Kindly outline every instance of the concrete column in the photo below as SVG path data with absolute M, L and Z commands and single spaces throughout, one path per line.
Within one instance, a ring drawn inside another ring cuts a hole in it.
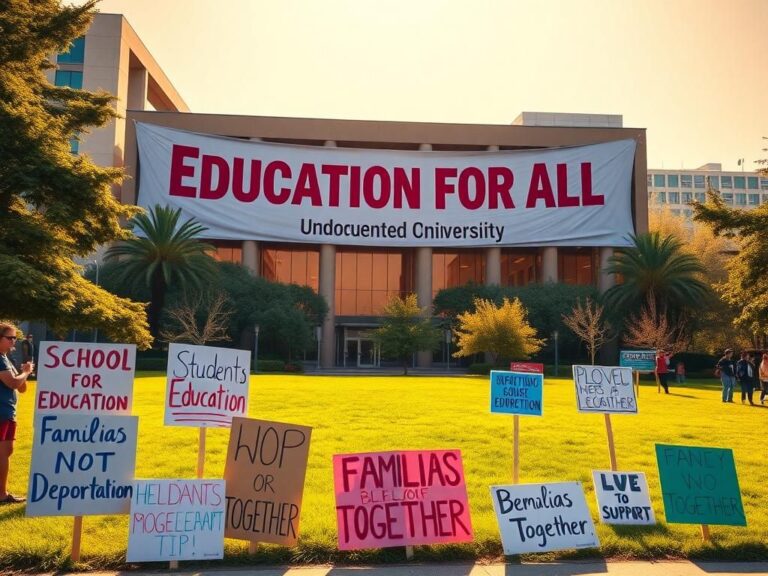
M 143 68 L 130 68 L 128 76 L 128 89 L 126 105 L 127 109 L 138 110 L 144 110 L 147 108 L 148 76 L 147 70 Z
M 320 359 L 320 364 L 323 369 L 329 369 L 334 367 L 335 363 L 335 280 L 336 246 L 329 244 L 321 244 L 320 249 L 319 274 L 319 294 L 325 298 L 328 305 L 328 312 L 322 324 Z
M 501 285 L 501 247 L 491 247 L 485 249 L 485 285 Z
M 429 309 L 427 315 L 431 316 L 432 298 L 432 247 L 420 247 L 416 249 L 415 266 L 415 285 L 418 303 L 420 307 Z M 432 351 L 422 351 L 417 353 L 417 366 L 421 368 L 427 368 L 431 367 L 432 359 Z M 419 146 L 419 151 L 432 151 L 432 144 L 424 143 Z
M 599 250 L 598 279 L 598 288 L 601 294 L 605 292 L 616 284 L 616 280 L 615 275 L 606 273 L 605 270 L 609 264 L 609 260 L 613 255 L 613 247 L 600 247 Z
M 244 240 L 242 243 L 242 249 L 241 264 L 250 272 L 252 276 L 257 277 L 260 275 L 259 264 L 259 247 L 257 242 L 253 240 Z
M 320 366 L 324 369 L 329 369 L 335 366 L 336 341 L 335 334 L 335 285 L 336 245 L 322 244 L 320 248 L 319 269 L 319 277 L 318 282 L 320 295 L 324 297 L 328 306 L 328 311 L 321 328 Z M 336 147 L 336 141 L 328 140 L 323 143 L 325 147 Z
M 544 247 L 541 249 L 542 259 L 542 283 L 553 282 L 558 282 L 558 251 L 557 247 Z

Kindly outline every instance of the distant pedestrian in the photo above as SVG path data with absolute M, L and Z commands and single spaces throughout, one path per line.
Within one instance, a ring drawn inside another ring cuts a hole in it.
M 668 380 L 669 362 L 672 355 L 667 353 L 663 350 L 658 350 L 656 354 L 656 375 L 659 382 L 664 389 L 665 393 L 669 395 Z
M 733 402 L 733 395 L 735 384 L 735 363 L 733 360 L 733 350 L 729 348 L 724 351 L 723 357 L 718 361 L 717 366 L 722 385 L 722 402 Z
M 685 378 L 686 374 L 684 361 L 677 361 L 675 368 L 676 382 L 681 385 L 685 383 Z
M 761 404 L 765 404 L 765 399 L 768 394 L 768 353 L 763 353 L 761 362 L 759 366 L 759 376 L 761 392 L 760 396 L 760 400 Z
M 751 356 L 748 352 L 743 351 L 739 360 L 736 365 L 736 376 L 740 385 L 741 393 L 741 402 L 743 405 L 748 398 L 750 404 L 754 404 L 752 397 L 754 388 L 755 368 Z

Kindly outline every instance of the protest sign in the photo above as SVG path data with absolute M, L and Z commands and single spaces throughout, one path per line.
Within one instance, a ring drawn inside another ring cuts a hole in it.
M 517 362 L 512 362 L 510 365 L 510 371 L 514 372 L 529 373 L 536 373 L 543 374 L 544 369 L 544 365 L 541 363 Z
M 491 413 L 498 413 L 532 415 L 542 415 L 542 404 L 543 374 L 521 373 L 494 370 L 490 372 L 491 390 Z
M 635 392 L 632 379 L 632 372 L 630 368 L 583 365 L 573 365 L 573 372 L 579 412 L 590 413 L 638 413 Z
M 728 449 L 656 444 L 656 452 L 666 519 L 670 523 L 747 526 L 732 450 Z
M 26 516 L 94 515 L 128 513 L 135 467 L 138 418 L 132 416 L 67 414 L 45 414 L 39 417 L 33 443 Z
M 654 372 L 656 367 L 656 350 L 620 350 L 620 366 L 630 368 L 638 372 Z
M 604 524 L 652 525 L 656 523 L 653 509 L 651 505 L 649 491 L 644 473 L 638 472 L 603 471 L 597 470 L 592 472 L 600 520 Z
M 37 369 L 36 416 L 47 413 L 118 414 L 129 415 L 131 411 L 136 349 L 134 344 L 119 344 L 52 342 L 41 342 Z
M 135 481 L 131 501 L 128 548 L 126 558 L 128 562 L 198 560 L 223 559 L 224 540 L 225 480 L 189 480 L 153 479 Z
M 171 343 L 169 348 L 165 416 L 165 425 L 204 427 L 229 427 L 233 416 L 243 416 L 247 415 L 249 374 L 250 370 L 250 352 L 241 350 Z
M 599 542 L 580 482 L 563 482 L 542 484 L 520 484 L 504 486 L 491 486 L 491 493 L 500 531 L 505 555 L 518 554 L 528 552 L 542 552 L 570 548 L 599 547 Z
M 333 459 L 339 546 L 339 550 L 461 542 L 470 542 L 473 538 L 469 509 L 460 450 L 433 451 L 425 450 L 335 455 Z
M 226 482 L 226 517 L 225 536 L 256 542 L 266 542 L 288 546 L 296 545 L 299 529 L 299 520 L 312 428 L 282 423 L 234 417 L 232 423 L 224 475 Z

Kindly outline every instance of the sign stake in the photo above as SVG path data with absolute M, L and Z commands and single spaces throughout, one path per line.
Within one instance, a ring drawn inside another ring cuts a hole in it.
M 83 516 L 75 516 L 74 518 L 72 542 L 71 559 L 74 562 L 78 562 L 80 559 L 80 554 L 82 530 L 82 526 Z
M 611 414 L 604 414 L 608 442 L 608 446 L 610 462 L 612 471 L 616 471 L 618 470 L 614 440 L 610 415 Z
M 258 542 L 254 541 L 249 541 L 248 551 L 250 555 L 254 555 L 257 553 L 258 547 Z
M 640 372 L 638 371 L 634 371 L 635 375 L 636 396 L 637 397 L 639 397 L 640 383 Z
M 519 484 L 519 433 L 520 429 L 519 424 L 519 415 L 515 414 L 513 418 L 513 484 Z
M 701 531 L 702 539 L 705 542 L 709 542 L 711 539 L 710 534 L 709 525 L 705 524 L 701 524 L 700 527 Z
M 414 553 L 414 547 L 409 545 L 405 547 L 406 559 L 410 560 L 413 559 Z
M 199 446 L 198 450 L 197 473 L 197 478 L 203 478 L 204 471 L 205 457 L 206 429 L 205 427 L 199 427 Z

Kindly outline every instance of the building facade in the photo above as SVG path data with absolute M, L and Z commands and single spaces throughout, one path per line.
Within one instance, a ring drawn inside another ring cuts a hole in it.
M 722 199 L 727 206 L 740 209 L 753 209 L 764 203 L 768 203 L 768 177 L 762 176 L 756 172 L 734 171 L 723 171 L 720 163 L 709 163 L 692 170 L 670 170 L 648 169 L 647 181 L 649 205 L 652 209 L 668 208 L 675 216 L 681 216 L 690 221 L 694 212 L 689 204 L 693 201 L 705 202 L 706 190 L 710 188 L 719 192 Z

